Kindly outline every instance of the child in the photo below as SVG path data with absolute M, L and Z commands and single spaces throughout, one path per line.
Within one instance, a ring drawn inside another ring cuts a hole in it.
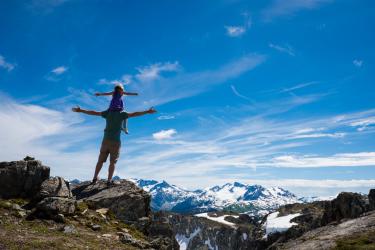
M 119 111 L 117 112 L 123 111 L 124 107 L 123 101 L 122 98 L 123 95 L 138 95 L 138 93 L 135 93 L 125 92 L 124 88 L 122 84 L 117 84 L 114 89 L 114 91 L 110 92 L 99 93 L 95 93 L 96 96 L 105 96 L 112 95 L 112 99 L 110 103 L 110 105 L 108 109 L 110 111 Z M 126 119 L 123 124 L 122 129 L 126 134 L 128 134 L 127 121 L 127 119 Z

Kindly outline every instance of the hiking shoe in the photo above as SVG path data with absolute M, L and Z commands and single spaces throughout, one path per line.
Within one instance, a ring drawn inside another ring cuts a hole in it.
M 98 180 L 97 178 L 94 178 L 91 183 L 91 184 L 95 184 Z

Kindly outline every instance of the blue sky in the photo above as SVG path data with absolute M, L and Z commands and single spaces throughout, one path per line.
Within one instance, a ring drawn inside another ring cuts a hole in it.
M 155 106 L 159 114 L 129 120 L 130 135 L 122 137 L 123 145 L 116 173 L 121 176 L 162 180 L 190 189 L 201 188 L 233 181 L 281 186 L 301 195 L 333 195 L 342 190 L 366 192 L 375 185 L 375 93 L 374 89 L 375 31 L 374 2 L 362 0 L 289 0 L 250 1 L 232 0 L 208 1 L 94 1 L 72 0 L 33 0 L 29 1 L 0 1 L 0 136 L 0 160 L 17 160 L 29 153 L 51 166 L 53 175 L 61 175 L 69 179 L 91 179 L 104 127 L 104 119 L 72 113 L 69 109 L 75 105 L 94 110 L 106 110 L 111 99 L 92 95 L 97 91 L 110 91 L 116 83 L 122 82 L 128 91 L 138 92 L 139 96 L 125 98 L 126 111 L 136 111 Z M 101 175 L 106 176 L 106 167 Z

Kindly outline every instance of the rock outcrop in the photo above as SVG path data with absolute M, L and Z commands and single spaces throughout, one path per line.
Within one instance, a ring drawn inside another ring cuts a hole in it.
M 40 188 L 39 195 L 40 198 L 51 197 L 53 197 L 72 198 L 72 194 L 70 188 L 69 182 L 65 181 L 62 177 L 53 177 L 46 180 L 42 183 Z
M 42 165 L 42 163 L 30 157 L 26 157 L 23 161 L 0 162 L 0 198 L 16 198 L 20 197 L 25 198 L 30 198 L 34 196 L 38 191 L 42 182 L 49 178 L 50 168 L 46 166 Z
M 371 213 L 355 219 L 347 220 L 336 225 L 329 225 L 312 230 L 307 232 L 298 238 L 284 243 L 273 245 L 272 249 L 288 249 L 299 250 L 322 249 L 320 250 L 329 249 L 335 249 L 342 240 L 350 239 L 350 244 L 342 249 L 374 249 L 375 245 L 375 212 L 371 212 Z M 363 246 L 357 248 L 356 245 L 356 240 Z M 368 235 L 369 239 L 362 236 Z
M 339 221 L 345 218 L 356 218 L 365 212 L 367 212 L 369 209 L 367 198 L 366 196 L 356 193 L 342 192 L 334 199 L 330 203 L 326 203 L 325 212 L 322 219 L 322 224 L 325 225 L 333 221 Z
M 61 216 L 68 215 L 73 215 L 76 209 L 76 201 L 73 197 L 70 188 L 69 183 L 61 177 L 52 177 L 45 180 L 40 186 L 38 193 L 34 197 L 33 202 L 36 203 L 36 209 L 33 215 L 44 218 L 49 218 L 57 220 L 61 220 Z
M 105 233 L 98 237 L 116 239 L 116 243 L 121 242 L 126 246 L 130 245 L 137 249 L 178 250 L 179 246 L 171 227 L 168 223 L 163 223 L 159 220 L 153 220 L 150 208 L 151 196 L 131 182 L 126 180 L 119 180 L 113 185 L 108 185 L 103 180 L 93 184 L 89 182 L 78 183 L 71 188 L 69 183 L 61 177 L 49 177 L 49 169 L 40 162 L 28 157 L 23 161 L 4 162 L 0 163 L 0 212 L 3 208 L 12 211 L 10 221 L 14 220 L 13 216 L 30 220 L 40 220 L 51 219 L 57 223 L 64 223 L 68 222 L 75 225 L 66 225 L 57 229 L 65 234 L 80 234 L 77 228 L 84 226 L 84 230 L 91 230 L 98 233 L 111 227 L 115 230 L 123 230 L 113 234 Z M 26 202 L 21 206 L 1 199 L 24 198 Z M 0 239 L 3 232 L 0 227 Z M 0 224 L 3 222 L 0 215 Z M 89 233 L 84 236 L 90 237 Z M 123 228 L 124 226 L 130 229 Z
M 360 232 L 371 231 L 375 224 L 375 217 L 373 213 L 368 217 L 367 213 L 375 208 L 371 205 L 374 200 L 375 191 L 370 190 L 368 197 L 357 193 L 344 192 L 340 193 L 336 198 L 330 201 L 317 201 L 312 203 L 302 204 L 292 204 L 281 207 L 278 209 L 280 216 L 299 213 L 300 215 L 291 220 L 295 225 L 283 232 L 274 233 L 268 236 L 267 243 L 270 249 L 329 249 L 335 246 L 336 240 L 345 236 L 349 236 L 357 230 Z M 362 218 L 365 217 L 373 221 L 368 225 L 372 227 L 365 230 L 367 224 L 362 222 L 366 220 Z M 310 240 L 309 243 L 301 243 L 310 237 L 316 237 L 317 240 Z M 320 239 L 325 239 L 327 242 L 319 243 Z M 353 223 L 360 223 L 357 228 Z M 344 229 L 343 226 L 351 226 L 347 229 Z M 357 221 L 355 218 L 359 218 Z
M 53 218 L 53 219 L 57 217 L 54 217 L 60 214 L 65 215 L 73 215 L 75 211 L 76 207 L 76 201 L 72 199 L 68 198 L 54 197 L 47 197 L 37 204 L 37 211 L 41 217 Z
M 369 192 L 368 196 L 369 202 L 369 210 L 375 210 L 375 189 L 371 189 Z
M 107 185 L 105 181 L 99 181 L 93 185 L 88 182 L 84 182 L 72 188 L 72 192 L 76 199 L 84 201 L 90 206 L 94 208 L 108 208 L 116 217 L 125 222 L 129 222 L 133 223 L 144 217 L 148 217 L 150 213 L 150 202 L 151 198 L 149 194 L 136 186 L 133 182 L 122 180 L 109 187 Z
M 292 218 L 292 222 L 296 223 L 296 225 L 283 232 L 278 232 L 268 235 L 267 240 L 267 245 L 272 244 L 276 244 L 280 242 L 285 242 L 291 239 L 295 239 L 303 234 L 308 231 L 322 226 L 323 224 L 322 219 L 325 212 L 325 208 L 331 201 L 315 201 L 315 202 L 304 204 L 302 203 L 290 204 L 283 206 L 278 209 L 279 216 L 283 216 L 291 214 L 301 214 L 293 219 Z M 267 218 L 265 216 L 262 222 L 262 227 L 264 226 Z

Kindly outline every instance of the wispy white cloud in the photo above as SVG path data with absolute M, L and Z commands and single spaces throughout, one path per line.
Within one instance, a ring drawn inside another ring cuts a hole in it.
M 256 169 L 275 167 L 293 167 L 304 168 L 360 166 L 374 166 L 375 152 L 338 153 L 330 155 L 302 155 L 293 153 L 297 148 L 313 145 L 321 140 L 339 140 L 343 138 L 339 131 L 344 128 L 347 137 L 353 135 L 357 136 L 362 132 L 355 130 L 357 125 L 363 125 L 368 118 L 374 116 L 375 110 L 367 111 L 317 119 L 313 118 L 301 120 L 280 121 L 260 116 L 248 117 L 232 123 L 228 117 L 225 123 L 214 122 L 215 129 L 208 125 L 198 129 L 178 132 L 174 129 L 168 129 L 143 138 L 128 139 L 125 148 L 127 157 L 123 157 L 118 164 L 117 173 L 125 177 L 164 179 L 176 184 L 193 188 L 204 187 L 226 181 L 237 180 L 245 182 L 253 181 L 263 185 L 265 180 L 255 179 L 263 174 Z M 0 120 L 2 127 L 0 134 L 1 160 L 16 160 L 27 154 L 32 154 L 51 166 L 54 174 L 70 178 L 91 178 L 97 155 L 103 124 L 98 123 L 92 125 L 93 121 L 85 122 L 86 117 L 81 117 L 68 111 L 59 111 L 35 105 L 23 104 L 1 97 Z M 351 182 L 343 182 L 332 180 L 325 184 L 339 189 L 345 185 L 352 190 L 357 186 L 362 188 L 367 183 L 358 179 Z M 302 181 L 290 180 L 279 180 L 281 186 L 297 189 Z M 64 103 L 72 103 L 70 98 Z M 272 185 L 279 185 L 277 181 Z M 91 138 L 96 138 L 93 142 Z
M 68 69 L 66 66 L 60 66 L 58 67 L 57 67 L 52 70 L 51 69 L 51 73 L 55 74 L 56 75 L 60 75 L 66 72 Z
M 251 99 L 243 95 L 238 92 L 234 85 L 231 85 L 231 88 L 234 94 L 239 97 L 248 101 L 254 104 L 256 102 Z
M 293 48 L 289 45 L 281 46 L 276 44 L 270 43 L 269 42 L 269 47 L 276 50 L 280 52 L 289 54 L 291 56 L 295 56 L 295 53 Z
M 341 138 L 345 136 L 346 134 L 346 133 L 312 133 L 301 134 L 297 134 L 288 138 L 289 139 L 295 139 L 312 138 L 321 138 L 325 137 L 330 138 Z
M 325 157 L 319 156 L 306 156 L 288 155 L 280 156 L 273 158 L 272 162 L 266 164 L 280 167 L 305 168 L 328 167 L 346 167 L 353 166 L 351 167 L 362 166 L 375 166 L 375 152 L 361 152 L 359 153 L 353 153 L 337 154 L 330 156 Z
M 67 72 L 69 68 L 65 66 L 58 66 L 50 71 L 45 77 L 46 80 L 51 81 L 58 81 L 62 79 L 62 75 Z
M 141 175 L 145 177 L 172 180 L 177 184 L 181 183 L 185 186 L 196 186 L 197 179 L 202 179 L 203 183 L 218 182 L 221 177 L 228 181 L 237 173 L 243 174 L 237 178 L 244 178 L 253 174 L 247 172 L 258 170 L 254 174 L 266 168 L 310 168 L 370 166 L 375 166 L 375 152 L 336 153 L 331 155 L 302 155 L 296 154 L 301 147 L 310 149 L 327 142 L 339 145 L 344 138 L 358 137 L 360 132 L 352 129 L 348 121 L 352 122 L 372 115 L 375 111 L 368 111 L 343 115 L 345 119 L 338 116 L 322 118 L 314 118 L 299 120 L 279 121 L 260 116 L 249 117 L 235 123 L 228 122 L 231 118 L 227 118 L 225 123 L 214 121 L 212 125 L 207 124 L 203 130 L 185 131 L 179 131 L 179 136 L 175 140 L 163 143 L 145 138 L 134 142 L 138 145 L 134 151 L 129 152 L 132 156 L 119 163 L 124 166 L 130 166 L 137 164 L 138 168 L 133 171 L 130 167 L 119 170 L 131 176 Z M 222 176 L 219 174 L 222 170 L 229 175 Z M 210 180 L 201 176 L 209 176 Z M 272 107 L 281 105 L 273 104 Z M 318 151 L 312 150 L 313 154 Z M 136 163 L 141 161 L 142 165 Z M 172 167 L 174 171 L 169 171 Z M 185 169 L 189 169 L 188 174 Z
M 244 21 L 243 25 L 228 25 L 224 26 L 227 35 L 231 37 L 239 37 L 243 35 L 247 32 L 247 30 L 251 28 L 252 22 L 249 13 L 245 12 L 243 15 L 244 17 Z
M 315 9 L 321 6 L 322 5 L 334 1 L 332 0 L 289 0 L 287 1 L 283 0 L 273 0 L 271 4 L 262 12 L 264 20 L 269 21 L 277 17 L 283 16 L 287 16 L 292 15 L 300 11 L 305 10 L 310 10 Z
M 57 110 L 51 109 L 37 105 L 25 104 L 21 104 L 1 93 L 0 104 L 0 121 L 1 125 L 0 136 L 0 159 L 3 161 L 21 159 L 27 155 L 31 155 L 43 161 L 43 163 L 51 167 L 52 175 L 58 175 L 70 178 L 74 177 L 81 178 L 87 178 L 91 177 L 97 156 L 97 145 L 88 143 L 92 138 L 96 138 L 96 133 L 100 133 L 102 129 L 97 128 L 90 123 L 83 125 L 84 120 L 69 110 Z M 78 147 L 80 150 L 73 150 Z
M 335 123 L 344 124 L 347 126 L 354 127 L 359 131 L 363 131 L 371 128 L 374 127 L 375 123 L 375 109 L 372 109 L 367 111 L 350 114 L 337 116 L 334 121 Z
M 177 118 L 173 115 L 162 115 L 157 118 L 159 120 L 169 120 Z
M 0 55 L 0 68 L 2 68 L 8 71 L 8 72 L 13 70 L 16 66 L 16 64 L 12 63 L 8 63 L 10 62 L 6 61 L 4 56 Z
M 241 36 L 246 32 L 246 28 L 242 26 L 224 26 L 226 30 L 226 34 L 231 37 L 239 37 Z
M 120 79 L 109 80 L 105 78 L 100 79 L 98 82 L 99 85 L 115 85 L 119 84 L 126 85 L 130 84 L 132 81 L 132 76 L 127 74 L 124 75 L 119 78 Z
M 301 83 L 288 88 L 283 88 L 280 92 L 280 93 L 289 92 L 300 89 L 313 85 L 319 83 L 315 81 L 310 81 L 312 82 Z
M 182 68 L 177 62 L 173 63 L 168 62 L 164 63 L 158 63 L 137 68 L 137 73 L 131 76 L 131 82 L 132 90 L 141 94 L 135 99 L 129 99 L 128 104 L 132 109 L 136 109 L 159 105 L 180 99 L 193 96 L 208 90 L 213 86 L 226 82 L 250 71 L 263 63 L 266 59 L 265 55 L 249 54 L 225 64 L 215 69 L 192 72 L 187 72 L 180 69 Z M 169 72 L 174 74 L 163 75 L 163 72 Z
M 320 180 L 304 179 L 282 179 L 262 180 L 249 180 L 250 183 L 256 183 L 267 186 L 272 186 L 295 187 L 310 187 L 333 188 L 339 188 L 360 187 L 371 187 L 375 186 L 375 179 L 362 179 L 342 180 L 324 179 Z
M 158 132 L 154 133 L 153 134 L 153 138 L 156 140 L 160 140 L 171 139 L 173 135 L 177 134 L 177 131 L 174 129 L 169 129 L 167 130 L 162 130 Z
M 363 63 L 363 60 L 357 59 L 353 60 L 354 67 L 355 66 L 359 68 L 362 67 Z
M 357 127 L 358 132 L 359 131 L 363 131 L 370 127 L 373 127 L 375 124 L 375 116 L 373 117 L 369 117 L 362 119 L 355 120 L 350 123 L 350 126 L 355 127 Z
M 159 81 L 163 79 L 163 74 L 166 72 L 178 72 L 182 70 L 182 69 L 178 61 L 174 62 L 160 62 L 145 66 L 136 67 L 137 73 L 133 75 L 129 74 L 125 74 L 118 79 L 110 80 L 103 78 L 98 81 L 98 84 L 103 85 L 114 85 L 118 84 L 127 85 L 133 83 L 134 85 L 145 84 L 149 84 L 153 81 Z
M 160 63 L 156 63 L 148 66 L 138 67 L 137 69 L 139 73 L 134 76 L 140 81 L 152 81 L 157 79 L 161 77 L 161 73 L 164 72 L 175 72 L 180 70 L 180 66 L 178 62 L 177 61 L 172 63 L 170 62 Z

